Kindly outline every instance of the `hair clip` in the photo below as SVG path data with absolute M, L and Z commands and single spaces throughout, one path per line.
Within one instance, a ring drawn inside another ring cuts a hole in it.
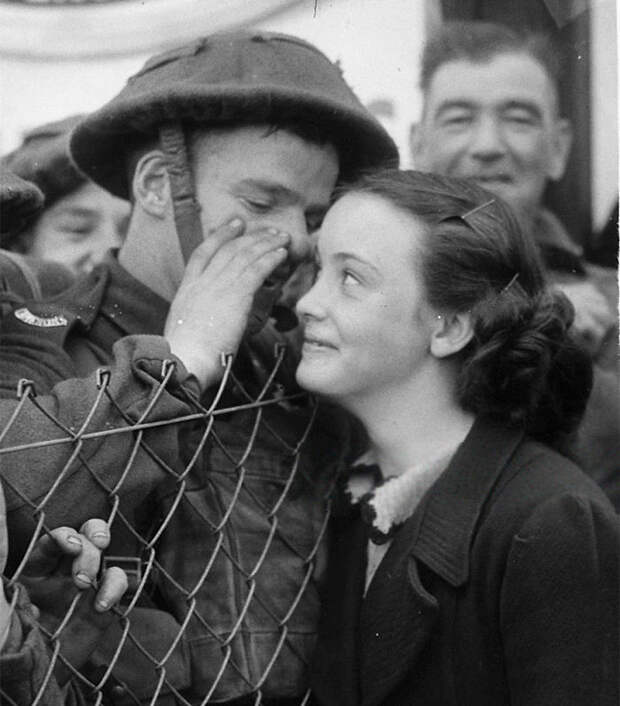
M 481 210 L 495 203 L 495 197 L 486 202 L 473 208 L 460 216 L 464 220 L 465 220 L 476 212 Z
M 516 272 L 515 274 L 508 283 L 508 284 L 503 287 L 498 296 L 500 296 L 507 292 L 519 278 L 519 272 Z
M 453 220 L 460 221 L 462 222 L 472 230 L 476 232 L 472 224 L 467 220 L 470 216 L 479 211 L 495 203 L 496 200 L 493 198 L 488 201 L 482 204 L 477 206 L 463 214 L 455 214 L 443 217 L 437 222 L 442 223 Z

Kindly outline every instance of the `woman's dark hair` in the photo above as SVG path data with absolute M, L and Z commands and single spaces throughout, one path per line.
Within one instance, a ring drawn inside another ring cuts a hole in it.
M 558 444 L 579 423 L 592 386 L 592 371 L 590 357 L 574 343 L 569 331 L 575 311 L 562 293 L 547 288 L 542 264 L 535 243 L 527 236 L 509 207 L 497 198 L 470 182 L 413 171 L 384 170 L 365 177 L 340 191 L 375 194 L 422 221 L 427 226 L 417 266 L 423 280 L 428 303 L 438 311 L 471 312 L 474 337 L 459 355 L 458 398 L 463 408 L 478 415 L 489 415 L 523 427 L 533 436 L 548 443 Z

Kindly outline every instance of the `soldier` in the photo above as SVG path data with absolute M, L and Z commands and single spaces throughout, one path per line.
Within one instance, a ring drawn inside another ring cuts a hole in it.
M 17 560 L 33 527 L 31 504 L 51 518 L 76 526 L 85 515 L 104 511 L 119 519 L 113 554 L 129 554 L 116 562 L 134 571 L 133 598 L 124 623 L 111 627 L 87 675 L 116 704 L 152 698 L 163 705 L 181 697 L 192 703 L 262 698 L 262 703 L 299 703 L 306 689 L 306 663 L 314 643 L 328 493 L 351 428 L 341 416 L 296 394 L 291 374 L 296 361 L 282 345 L 295 318 L 277 302 L 286 279 L 311 251 L 311 234 L 320 224 L 336 184 L 366 168 L 398 162 L 394 142 L 358 101 L 335 66 L 311 44 L 290 36 L 259 32 L 237 32 L 208 37 L 150 60 L 112 101 L 79 124 L 70 140 L 73 160 L 92 180 L 133 205 L 126 239 L 119 253 L 70 290 L 60 301 L 17 308 L 3 328 L 3 394 L 14 395 L 18 378 L 30 378 L 40 396 L 34 400 L 48 415 L 21 405 L 28 422 L 10 426 L 3 443 L 24 449 L 2 458 Z M 50 438 L 49 416 L 63 421 L 63 442 L 47 447 L 44 456 L 29 441 Z
M 2 164 L 16 175 L 37 185 L 45 195 L 45 208 L 24 228 L 15 231 L 1 240 L 3 248 L 42 259 L 60 263 L 76 273 L 88 272 L 101 261 L 108 249 L 119 247 L 124 237 L 129 213 L 129 204 L 88 181 L 71 162 L 68 150 L 69 133 L 83 116 L 77 115 L 41 126 L 27 133 L 21 145 L 15 150 L 2 158 Z
M 69 688 L 63 692 L 62 687 L 68 676 L 57 668 L 55 675 L 49 678 L 52 655 L 40 631 L 38 619 L 51 626 L 49 612 L 41 613 L 40 608 L 51 609 L 56 616 L 56 625 L 64 618 L 75 594 L 95 585 L 103 549 L 108 545 L 110 535 L 103 520 L 91 519 L 77 532 L 68 527 L 54 529 L 33 548 L 17 579 L 8 580 L 3 577 L 0 586 L 0 696 L 8 702 L 26 706 L 41 696 L 45 704 L 73 704 L 77 695 Z M 61 633 L 61 639 L 70 645 L 72 663 L 84 659 L 111 621 L 110 609 L 120 598 L 127 586 L 127 576 L 117 567 L 110 567 L 103 573 L 93 602 L 83 597 Z M 36 186 L 2 169 L 0 175 L 0 216 L 3 232 L 10 233 L 22 227 L 40 209 L 44 197 Z M 0 483 L 0 574 L 4 574 L 8 545 L 3 487 Z M 31 597 L 26 594 L 23 583 L 30 587 Z M 38 600 L 36 609 L 30 602 L 30 597 Z

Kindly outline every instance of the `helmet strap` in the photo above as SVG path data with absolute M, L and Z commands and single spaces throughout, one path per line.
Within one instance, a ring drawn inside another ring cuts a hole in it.
M 194 249 L 204 241 L 200 217 L 200 207 L 196 199 L 193 178 L 188 157 L 185 135 L 183 128 L 179 122 L 163 123 L 159 130 L 159 137 L 160 147 L 165 156 L 167 170 L 169 178 L 175 224 L 178 238 L 184 262 L 187 263 Z

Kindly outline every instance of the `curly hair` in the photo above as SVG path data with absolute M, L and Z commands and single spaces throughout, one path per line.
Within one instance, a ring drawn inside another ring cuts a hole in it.
M 547 288 L 542 264 L 535 243 L 527 236 L 509 207 L 498 198 L 469 181 L 414 171 L 384 170 L 364 177 L 339 192 L 369 193 L 383 198 L 426 224 L 425 234 L 416 264 L 423 282 L 427 301 L 435 310 L 471 314 L 473 338 L 458 355 L 457 395 L 461 407 L 478 415 L 491 415 L 513 425 L 523 426 L 533 437 L 555 445 L 575 428 L 582 416 L 592 385 L 592 368 L 589 356 L 573 341 L 570 330 L 574 314 L 573 307 L 563 294 Z

